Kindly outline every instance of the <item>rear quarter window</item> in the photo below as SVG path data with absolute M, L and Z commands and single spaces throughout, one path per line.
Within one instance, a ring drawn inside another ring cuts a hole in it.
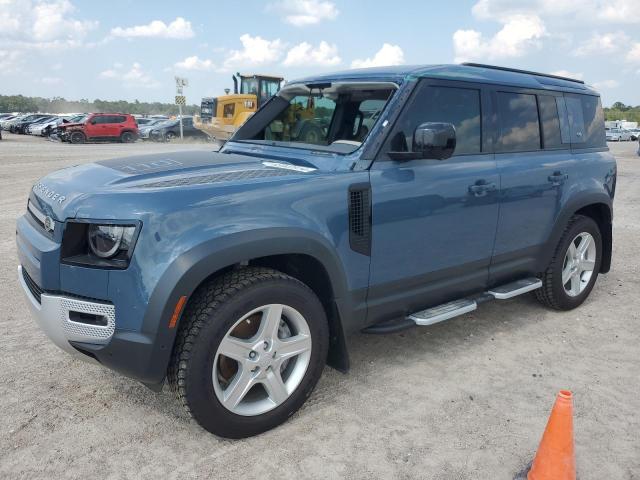
M 593 148 L 606 147 L 605 129 L 604 122 L 604 115 L 599 97 L 587 95 L 577 95 L 571 94 L 565 96 L 571 132 L 571 144 L 578 148 Z

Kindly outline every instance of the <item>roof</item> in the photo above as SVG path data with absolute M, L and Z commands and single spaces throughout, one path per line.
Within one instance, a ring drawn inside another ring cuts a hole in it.
M 400 84 L 412 78 L 436 78 L 449 80 L 468 81 L 537 89 L 542 89 L 599 95 L 593 88 L 578 81 L 556 76 L 499 67 L 471 64 L 442 64 L 440 65 L 408 65 L 347 70 L 293 80 L 288 84 L 354 80 L 361 81 L 388 81 Z

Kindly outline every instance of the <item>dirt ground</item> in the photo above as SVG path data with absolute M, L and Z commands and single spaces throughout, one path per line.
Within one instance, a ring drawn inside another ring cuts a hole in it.
M 0 143 L 0 439 L 0 478 L 259 478 L 510 479 L 532 459 L 557 391 L 566 387 L 574 392 L 577 471 L 581 480 L 640 479 L 640 264 L 638 253 L 640 230 L 640 162 L 635 141 L 610 145 L 618 159 L 619 173 L 615 210 L 613 271 L 600 277 L 585 305 L 566 314 L 547 310 L 528 295 L 508 301 L 483 304 L 476 312 L 443 323 L 387 336 L 358 335 L 351 342 L 352 369 L 347 376 L 327 368 L 311 399 L 288 423 L 266 434 L 239 442 L 215 438 L 188 418 L 167 389 L 158 395 L 139 384 L 100 367 L 81 362 L 60 351 L 39 331 L 30 317 L 16 278 L 15 221 L 24 212 L 29 188 L 40 176 L 62 167 L 95 160 L 147 152 L 213 148 L 206 145 L 65 145 L 7 133 Z

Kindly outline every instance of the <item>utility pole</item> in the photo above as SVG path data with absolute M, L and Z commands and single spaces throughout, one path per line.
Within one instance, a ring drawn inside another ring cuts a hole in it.
M 186 104 L 186 99 L 183 93 L 183 88 L 189 85 L 187 78 L 175 77 L 176 87 L 176 91 L 175 102 L 178 106 L 179 110 L 180 136 L 181 140 L 184 138 L 183 133 L 183 129 L 182 106 Z

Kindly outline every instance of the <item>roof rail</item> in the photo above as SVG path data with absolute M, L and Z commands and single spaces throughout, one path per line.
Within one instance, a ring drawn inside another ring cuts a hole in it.
M 577 83 L 584 84 L 585 82 L 581 80 L 562 76 L 542 73 L 512 68 L 489 65 L 476 63 L 465 62 L 461 64 L 465 66 L 477 67 L 510 72 L 526 74 L 545 77 L 558 79 Z

